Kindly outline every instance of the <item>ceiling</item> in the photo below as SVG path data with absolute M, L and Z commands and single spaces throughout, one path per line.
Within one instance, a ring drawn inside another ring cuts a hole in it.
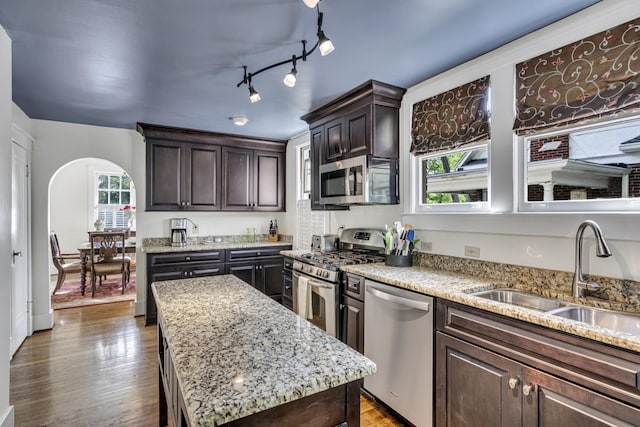
M 0 23 L 12 38 L 13 100 L 30 118 L 134 129 L 137 122 L 264 137 L 287 139 L 308 129 L 301 116 L 371 78 L 406 88 L 598 2 L 594 0 L 323 0 L 319 5 L 324 15 L 323 29 L 337 49 L 323 58 L 317 50 L 305 62 L 297 61 L 298 81 L 295 88 L 286 87 L 281 81 L 292 66 L 284 65 L 255 76 L 252 83 L 263 99 L 251 105 L 246 86 L 235 87 L 242 79 L 242 66 L 246 64 L 251 72 L 300 53 L 303 38 L 315 45 L 317 13 L 299 0 L 0 0 Z M 246 116 L 249 121 L 243 128 L 232 125 L 230 116 Z

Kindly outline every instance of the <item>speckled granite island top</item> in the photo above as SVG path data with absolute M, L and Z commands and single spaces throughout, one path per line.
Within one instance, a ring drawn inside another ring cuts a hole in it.
M 282 306 L 234 276 L 224 275 L 202 278 L 156 282 L 152 286 L 158 309 L 160 322 L 170 349 L 191 426 L 216 426 L 362 378 L 375 372 L 375 363 Z
M 488 281 L 476 277 L 434 269 L 419 267 L 390 267 L 380 263 L 373 264 L 349 265 L 341 267 L 342 270 L 363 276 L 370 279 L 411 290 L 431 296 L 445 299 L 524 321 L 629 350 L 640 352 L 640 336 L 619 332 L 556 316 L 527 308 L 490 300 L 468 294 L 475 292 L 509 285 L 498 281 Z M 580 302 L 568 297 L 567 301 L 573 303 Z

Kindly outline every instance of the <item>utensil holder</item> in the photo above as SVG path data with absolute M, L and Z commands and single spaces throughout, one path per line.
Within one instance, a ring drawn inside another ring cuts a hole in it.
M 397 255 L 385 254 L 385 265 L 389 266 L 402 267 L 408 267 L 412 266 L 412 254 L 404 255 Z

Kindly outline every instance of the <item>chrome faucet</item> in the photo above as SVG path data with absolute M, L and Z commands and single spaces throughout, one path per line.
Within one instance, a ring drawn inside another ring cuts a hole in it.
M 605 241 L 600 228 L 597 223 L 591 220 L 585 220 L 579 225 L 576 236 L 575 245 L 575 268 L 572 286 L 572 297 L 581 297 L 596 292 L 602 288 L 598 283 L 585 280 L 582 274 L 582 241 L 584 230 L 588 227 L 592 227 L 596 240 L 596 255 L 603 258 L 611 256 L 612 254 Z

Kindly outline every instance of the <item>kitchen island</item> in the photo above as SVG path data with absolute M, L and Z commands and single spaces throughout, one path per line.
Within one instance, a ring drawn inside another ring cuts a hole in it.
M 253 425 L 307 425 L 332 426 L 345 422 L 349 425 L 359 425 L 359 394 L 362 378 L 375 372 L 375 364 L 360 354 L 232 275 L 224 275 L 153 283 L 152 287 L 158 310 L 160 425 L 166 425 L 170 416 L 172 425 L 188 426 Z

